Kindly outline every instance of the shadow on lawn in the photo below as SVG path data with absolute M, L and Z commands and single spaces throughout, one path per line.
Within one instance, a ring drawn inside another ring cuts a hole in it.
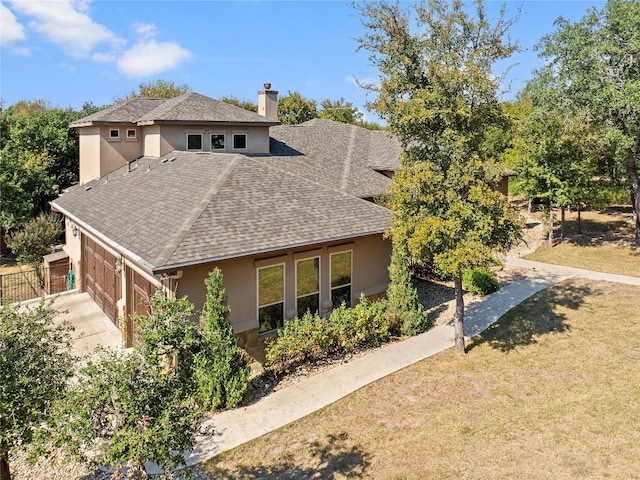
M 583 304 L 585 296 L 594 292 L 588 285 L 577 285 L 569 281 L 565 281 L 544 290 L 534 295 L 504 315 L 496 322 L 483 332 L 475 337 L 468 348 L 469 351 L 475 347 L 487 343 L 493 348 L 506 352 L 516 349 L 517 347 L 535 344 L 540 336 L 552 333 L 560 333 L 570 330 L 570 326 L 566 322 L 567 318 L 563 310 L 565 309 L 576 310 Z
M 351 445 L 347 433 L 341 433 L 337 435 L 327 435 L 324 440 L 311 442 L 305 445 L 304 449 L 309 452 L 312 458 L 306 466 L 294 464 L 292 459 L 285 457 L 274 463 L 259 465 L 245 465 L 239 464 L 230 470 L 218 467 L 215 458 L 207 463 L 206 470 L 215 479 L 245 479 L 249 480 L 264 479 L 283 479 L 290 480 L 320 478 L 324 479 L 347 478 L 366 478 L 365 473 L 370 464 L 370 456 L 362 451 L 357 445 Z

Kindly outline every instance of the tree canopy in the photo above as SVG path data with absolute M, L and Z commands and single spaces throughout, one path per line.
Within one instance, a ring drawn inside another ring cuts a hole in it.
M 157 79 L 158 80 L 140 83 L 137 91 L 133 90 L 127 95 L 113 99 L 115 103 L 133 98 L 145 97 L 143 98 L 154 98 L 167 99 L 172 98 L 191 92 L 191 88 L 186 84 L 179 85 L 172 81 Z
M 380 83 L 375 92 L 378 97 L 368 105 L 387 121 L 390 132 L 397 137 L 403 148 L 401 167 L 394 176 L 387 202 L 392 211 L 391 238 L 417 262 L 429 264 L 455 280 L 457 305 L 455 323 L 456 352 L 465 352 L 463 331 L 464 307 L 461 280 L 465 270 L 493 263 L 499 251 L 512 245 L 519 238 L 521 225 L 518 216 L 501 193 L 495 189 L 504 172 L 503 167 L 487 155 L 485 147 L 487 126 L 500 123 L 502 112 L 497 97 L 498 82 L 491 69 L 496 60 L 508 58 L 518 47 L 505 41 L 506 33 L 515 20 L 505 19 L 504 12 L 492 22 L 488 19 L 482 1 L 475 2 L 473 11 L 460 1 L 431 0 L 426 4 L 417 4 L 408 9 L 403 8 L 405 4 L 382 1 L 355 5 L 362 15 L 366 33 L 359 41 L 359 48 L 367 51 L 371 62 L 380 71 Z
M 556 30 L 543 38 L 538 48 L 541 57 L 545 58 L 545 66 L 538 71 L 535 81 L 539 83 L 545 92 L 544 102 L 572 115 L 575 121 L 597 125 L 601 130 L 602 146 L 607 148 L 624 168 L 630 189 L 633 193 L 635 221 L 635 241 L 640 245 L 640 177 L 639 173 L 640 137 L 640 64 L 640 2 L 636 0 L 608 0 L 605 6 L 600 10 L 594 8 L 578 22 L 573 23 L 561 17 L 556 22 Z
M 66 395 L 67 383 L 72 376 L 75 360 L 71 353 L 71 327 L 68 323 L 54 324 L 54 317 L 57 313 L 50 304 L 44 301 L 35 307 L 26 307 L 18 305 L 8 305 L 0 306 L 0 370 L 2 377 L 0 384 L 0 480 L 10 480 L 9 454 L 16 449 L 24 449 L 32 444 L 36 427 L 51 420 L 52 405 Z

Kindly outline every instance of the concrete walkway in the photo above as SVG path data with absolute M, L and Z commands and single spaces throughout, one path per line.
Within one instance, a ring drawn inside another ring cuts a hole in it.
M 214 436 L 200 438 L 195 450 L 187 454 L 188 465 L 196 464 L 303 417 L 338 400 L 368 384 L 453 346 L 454 330 L 452 325 L 443 325 L 401 342 L 389 345 L 264 397 L 251 405 L 213 415 L 205 422 L 205 426 L 214 429 Z M 507 264 L 528 269 L 526 277 L 505 286 L 500 290 L 469 306 L 465 313 L 465 336 L 469 338 L 481 332 L 508 311 L 535 293 L 570 277 L 575 276 L 634 285 L 640 285 L 640 277 L 614 275 L 529 261 L 516 258 L 508 258 Z

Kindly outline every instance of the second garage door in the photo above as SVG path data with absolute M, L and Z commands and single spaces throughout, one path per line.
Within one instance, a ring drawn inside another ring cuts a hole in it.
M 117 258 L 93 240 L 85 236 L 84 239 L 83 270 L 84 288 L 112 321 L 117 326 L 119 327 L 117 303 L 121 296 L 121 281 L 120 274 L 115 271 L 115 265 Z

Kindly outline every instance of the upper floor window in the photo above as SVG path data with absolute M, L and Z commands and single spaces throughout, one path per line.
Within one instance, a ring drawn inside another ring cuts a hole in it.
M 137 134 L 136 133 L 136 129 L 127 129 L 126 134 L 126 138 L 129 139 L 135 139 Z
M 120 138 L 120 134 L 119 129 L 109 129 L 109 139 L 113 140 L 117 140 Z
M 330 254 L 331 299 L 333 307 L 339 307 L 344 302 L 349 308 L 351 305 L 351 292 L 352 280 L 351 276 L 352 266 L 352 261 L 351 250 L 347 251 Z
M 202 150 L 203 137 L 202 134 L 187 134 L 187 150 Z
M 224 150 L 225 148 L 225 134 L 211 134 L 211 149 L 214 150 Z
M 233 149 L 236 150 L 242 150 L 247 149 L 247 135 L 245 134 L 233 134 Z
M 283 327 L 284 323 L 284 291 L 285 279 L 284 264 L 278 264 L 260 268 L 257 271 L 258 293 L 257 291 L 258 307 L 259 333 L 267 333 Z

